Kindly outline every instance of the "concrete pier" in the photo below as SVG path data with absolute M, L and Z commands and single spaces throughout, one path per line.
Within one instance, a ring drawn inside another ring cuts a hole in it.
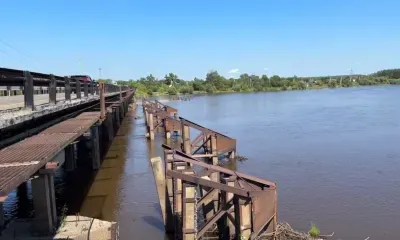
M 0 230 L 3 229 L 3 228 L 5 224 L 5 215 L 4 211 L 3 200 L 2 202 L 0 198 Z
M 148 121 L 149 125 L 148 130 L 150 140 L 154 140 L 155 135 L 154 134 L 154 118 L 152 113 L 151 113 L 149 114 L 148 115 Z
M 53 173 L 46 173 L 44 174 L 40 174 L 31 180 L 32 188 L 32 192 L 34 205 L 35 219 L 32 223 L 32 230 L 42 235 L 46 235 L 53 232 L 56 226 L 57 222 L 55 201 L 54 182 Z
M 95 170 L 99 169 L 100 165 L 100 151 L 99 132 L 98 127 L 99 126 L 95 125 L 90 128 L 91 137 L 91 142 L 92 142 L 91 146 L 92 168 L 94 170 Z
M 67 172 L 69 172 L 74 171 L 77 167 L 75 152 L 75 144 L 70 144 L 72 145 L 68 145 L 65 149 L 65 163 L 64 167 Z

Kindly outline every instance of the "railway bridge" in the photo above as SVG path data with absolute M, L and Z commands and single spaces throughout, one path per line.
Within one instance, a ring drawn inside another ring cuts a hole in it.
M 127 86 L 83 81 L 65 76 L 60 76 L 12 69 L 0 68 L 0 232 L 5 224 L 3 204 L 11 192 L 27 181 L 31 182 L 35 216 L 32 222 L 32 229 L 39 234 L 46 234 L 54 231 L 59 221 L 56 210 L 54 179 L 54 173 L 59 167 L 64 167 L 66 171 L 74 171 L 79 164 L 76 156 L 78 143 L 84 141 L 90 161 L 85 163 L 95 171 L 99 168 L 101 161 L 100 154 L 106 150 L 114 137 L 135 96 L 135 89 Z

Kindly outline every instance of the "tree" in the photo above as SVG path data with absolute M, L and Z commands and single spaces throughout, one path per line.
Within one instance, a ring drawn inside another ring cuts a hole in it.
M 206 78 L 206 84 L 209 84 L 215 87 L 216 90 L 223 90 L 223 80 L 225 80 L 224 77 L 220 76 L 218 72 L 216 71 L 211 71 L 207 73 Z
M 165 77 L 165 79 L 164 83 L 169 86 L 173 86 L 174 84 L 178 83 L 178 76 L 172 73 L 167 74 L 169 75 L 165 75 L 164 79 Z
M 265 75 L 262 75 L 261 79 L 263 87 L 266 88 L 271 87 L 270 80 L 267 75 L 263 74 Z
M 98 82 L 109 84 L 112 84 L 114 82 L 110 79 L 98 79 Z
M 272 76 L 270 80 L 271 80 L 271 86 L 274 87 L 281 87 L 283 86 L 281 82 L 281 78 L 277 75 L 273 75 L 275 76 Z
M 146 81 L 151 83 L 156 81 L 156 78 L 151 74 L 146 77 Z

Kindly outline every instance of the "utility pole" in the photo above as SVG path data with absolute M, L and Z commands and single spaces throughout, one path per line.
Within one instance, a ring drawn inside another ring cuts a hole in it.
M 353 73 L 352 67 L 350 70 L 350 81 L 352 81 Z
M 97 69 L 99 70 L 99 79 L 101 79 L 101 73 L 102 69 L 101 68 Z

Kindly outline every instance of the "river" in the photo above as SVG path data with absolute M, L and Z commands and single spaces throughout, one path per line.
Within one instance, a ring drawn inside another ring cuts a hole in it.
M 237 153 L 249 159 L 236 164 L 237 170 L 276 182 L 278 187 L 278 220 L 287 222 L 296 229 L 307 231 L 312 223 L 316 224 L 324 235 L 335 231 L 334 239 L 397 239 L 400 220 L 400 150 L 398 144 L 400 137 L 400 110 L 399 105 L 400 87 L 392 86 L 369 87 L 264 93 L 232 94 L 224 94 L 209 96 L 196 96 L 190 101 L 175 101 L 167 103 L 178 109 L 179 115 L 207 127 L 237 139 Z M 98 209 L 103 208 L 102 218 L 119 222 L 121 239 L 164 239 L 162 220 L 158 204 L 154 181 L 148 159 L 153 156 L 162 156 L 160 144 L 164 142 L 162 135 L 156 137 L 155 143 L 149 143 L 144 136 L 145 128 L 143 116 L 134 121 L 132 116 L 128 116 L 130 127 L 124 130 L 124 140 L 116 147 L 124 156 L 110 178 L 115 179 L 112 186 L 107 188 L 104 194 L 112 197 L 113 201 L 107 205 L 99 203 Z M 78 212 L 88 212 L 88 196 L 83 200 L 85 194 L 94 184 L 90 184 L 91 179 L 85 180 L 86 184 L 76 184 L 78 176 L 60 173 L 56 179 L 58 204 L 66 203 L 70 214 Z M 30 197 L 23 202 L 15 191 L 6 202 L 6 211 L 8 218 L 29 216 L 32 207 Z M 71 191 L 78 192 L 77 197 L 71 197 Z M 136 114 L 143 115 L 140 106 Z M 25 191 L 30 192 L 29 184 Z

